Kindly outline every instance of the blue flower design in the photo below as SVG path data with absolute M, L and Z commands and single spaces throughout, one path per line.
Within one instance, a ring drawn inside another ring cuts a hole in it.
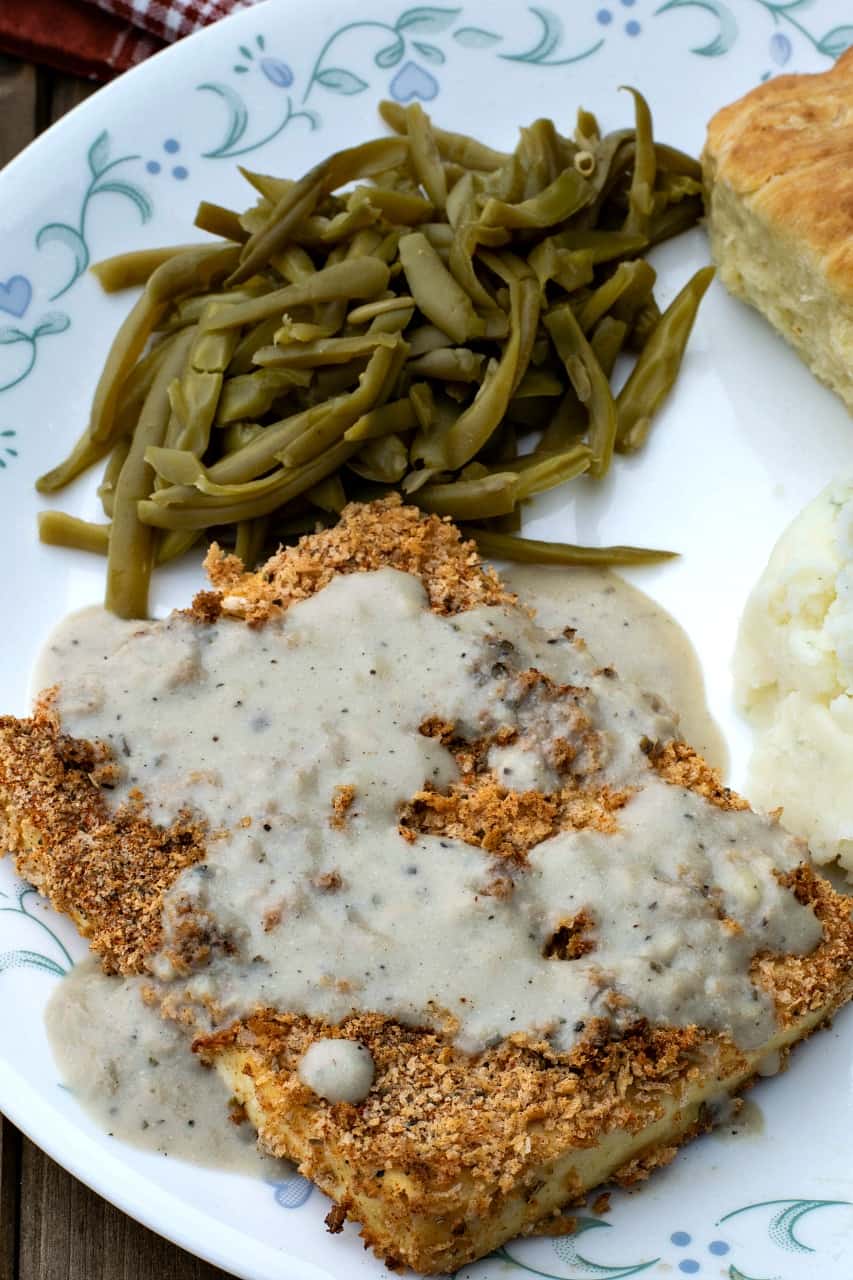
M 279 88 L 288 88 L 294 83 L 294 76 L 291 67 L 281 59 L 270 55 L 266 53 L 266 43 L 264 37 L 259 34 L 255 39 L 256 52 L 246 45 L 242 45 L 238 48 L 245 61 L 234 65 L 234 71 L 239 74 L 246 74 L 250 71 L 252 66 L 257 66 L 268 82 Z
M 266 56 L 262 58 L 259 65 L 262 72 L 269 81 L 277 87 L 286 88 L 293 84 L 294 76 L 290 67 L 280 59 Z
M 792 53 L 792 45 L 790 40 L 785 34 L 777 32 L 771 36 L 769 43 L 769 49 L 771 58 L 777 65 L 782 66 L 788 62 Z

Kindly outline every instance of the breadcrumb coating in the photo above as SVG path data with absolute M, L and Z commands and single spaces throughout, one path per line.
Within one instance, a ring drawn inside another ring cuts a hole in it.
M 295 547 L 283 548 L 255 573 L 246 573 L 241 561 L 212 544 L 204 564 L 213 586 L 222 594 L 222 609 L 257 626 L 295 602 L 308 598 L 330 582 L 334 576 L 389 567 L 421 578 L 432 610 L 445 616 L 482 605 L 514 604 L 517 598 L 502 585 L 494 570 L 482 564 L 473 541 L 466 541 L 449 519 L 423 513 L 413 506 L 403 506 L 398 494 L 367 504 L 353 503 L 344 508 L 339 523 L 328 530 L 302 537 Z

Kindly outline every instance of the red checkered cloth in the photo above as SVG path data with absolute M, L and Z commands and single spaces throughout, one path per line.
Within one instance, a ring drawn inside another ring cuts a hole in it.
M 88 2 L 167 42 L 172 42 L 222 18 L 235 11 L 250 6 L 255 0 L 88 0 Z
M 251 5 L 255 0 L 0 0 L 0 51 L 31 62 L 44 64 L 64 72 L 97 80 L 108 80 L 178 39 L 237 10 Z

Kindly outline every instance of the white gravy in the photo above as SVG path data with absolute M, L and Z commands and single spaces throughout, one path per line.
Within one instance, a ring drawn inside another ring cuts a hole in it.
M 380 1011 L 409 1024 L 444 1027 L 462 1050 L 475 1052 L 518 1030 L 547 1035 L 560 1050 L 573 1046 L 610 991 L 619 998 L 616 1019 L 699 1025 L 729 1031 L 746 1049 L 758 1045 L 775 1028 L 771 1003 L 749 980 L 750 959 L 760 949 L 807 953 L 820 940 L 820 924 L 774 877 L 801 861 L 800 848 L 779 829 L 753 814 L 714 810 L 692 793 L 665 783 L 650 770 L 640 739 L 667 740 L 678 733 L 666 706 L 601 666 L 593 651 L 563 635 L 564 610 L 554 631 L 539 593 L 540 627 L 517 608 L 479 608 L 449 619 L 432 614 L 416 578 L 385 569 L 334 579 L 324 590 L 258 631 L 230 619 L 202 625 L 182 615 L 152 623 L 117 623 L 95 609 L 68 619 L 51 638 L 39 676 L 44 685 L 60 683 L 58 708 L 67 733 L 110 743 L 123 775 L 104 800 L 115 809 L 139 786 L 154 822 L 169 822 L 185 807 L 205 817 L 210 830 L 205 861 L 182 872 L 165 898 L 163 947 L 150 966 L 169 999 L 195 1007 L 200 1028 L 228 1023 L 264 1005 L 338 1021 L 354 1009 Z M 410 844 L 398 833 L 398 808 L 428 782 L 443 788 L 458 775 L 452 754 L 418 729 L 426 718 L 438 715 L 471 739 L 510 725 L 519 735 L 509 748 L 493 748 L 490 763 L 508 787 L 552 786 L 554 739 L 569 740 L 583 762 L 587 746 L 565 700 L 521 696 L 518 675 L 531 667 L 569 686 L 597 732 L 603 780 L 613 789 L 635 788 L 614 834 L 564 831 L 533 848 L 507 899 L 486 895 L 496 861 L 478 848 L 447 837 L 419 836 Z M 595 951 L 571 961 L 544 958 L 543 950 L 557 928 L 583 908 L 593 916 Z M 189 913 L 227 945 L 188 977 L 179 975 L 180 923 Z M 340 825 L 331 824 L 333 795 L 341 785 L 354 787 L 354 800 Z M 68 1038 L 55 1009 L 53 1046 L 67 1074 Z M 601 628 L 600 653 L 615 656 L 608 632 Z M 720 920 L 720 908 L 741 930 L 735 937 Z M 609 609 L 612 592 L 594 587 Z

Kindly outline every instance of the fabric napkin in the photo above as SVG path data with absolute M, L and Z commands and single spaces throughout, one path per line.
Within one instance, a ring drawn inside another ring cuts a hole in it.
M 88 0 L 88 2 L 167 42 L 176 40 L 235 11 L 250 6 L 255 0 Z
M 31 62 L 43 64 L 67 73 L 93 79 L 108 80 L 174 41 L 239 9 L 250 6 L 255 0 L 0 0 L 0 51 Z

